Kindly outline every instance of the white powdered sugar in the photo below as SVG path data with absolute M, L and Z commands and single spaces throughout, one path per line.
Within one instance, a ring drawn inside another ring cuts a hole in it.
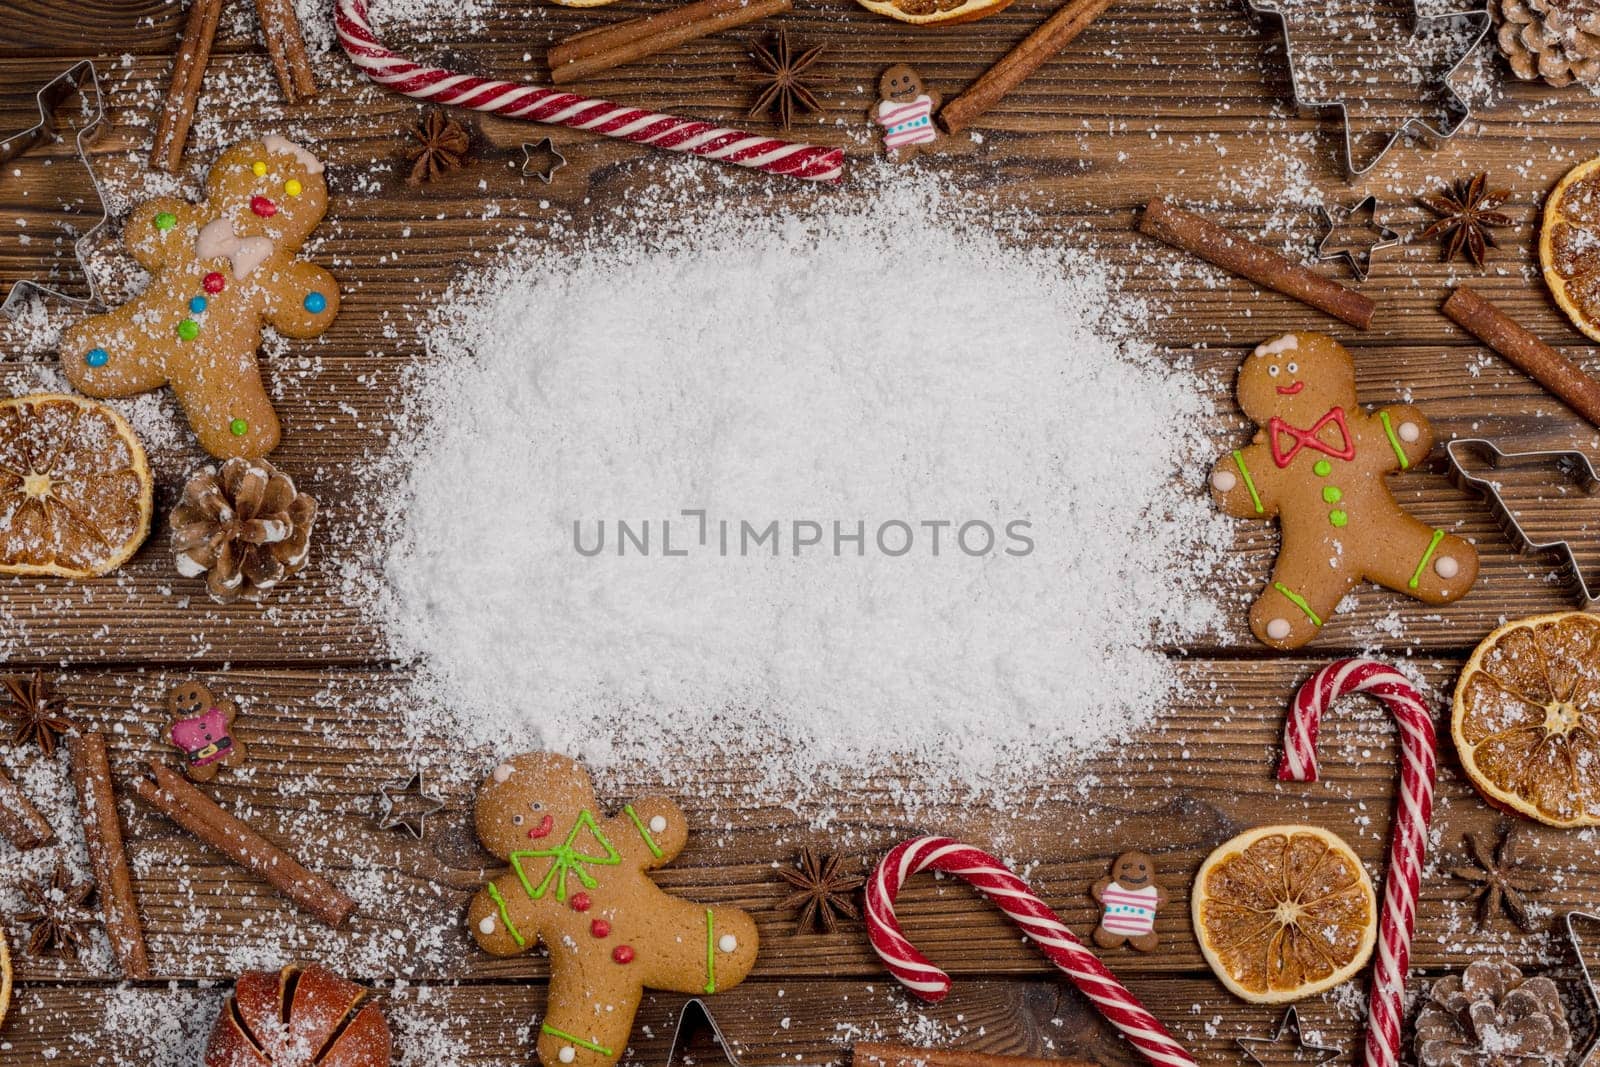
M 819 772 L 912 766 L 932 781 L 987 792 L 1025 783 L 1030 772 L 1129 735 L 1172 695 L 1176 676 L 1160 643 L 1197 635 L 1216 620 L 1204 579 L 1229 535 L 1197 488 L 1210 459 L 1199 380 L 1141 342 L 1135 328 L 1143 309 L 1114 300 L 1095 257 L 1058 248 L 1021 247 L 996 235 L 1001 220 L 957 212 L 924 181 L 895 180 L 863 204 L 761 218 L 709 215 L 687 227 L 605 234 L 567 255 L 526 240 L 495 267 L 463 279 L 426 335 L 428 358 L 414 374 L 414 435 L 393 462 L 402 486 L 387 558 L 386 625 L 397 654 L 416 658 L 422 702 L 449 709 L 467 742 L 557 748 L 601 765 L 663 751 L 724 752 L 792 786 Z

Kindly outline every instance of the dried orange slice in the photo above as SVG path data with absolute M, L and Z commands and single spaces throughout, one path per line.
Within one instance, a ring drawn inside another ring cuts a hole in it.
M 1577 328 L 1592 339 L 1600 340 L 1600 156 L 1572 169 L 1561 180 L 1547 199 L 1543 215 L 1539 247 L 1543 275 L 1554 298 Z
M 1452 734 L 1468 778 L 1492 805 L 1559 827 L 1600 826 L 1600 617 L 1574 611 L 1530 617 L 1500 626 L 1477 647 L 1458 680 L 1453 701 Z
M 1223 844 L 1208 857 L 1197 876 L 1191 902 L 1193 922 L 1202 953 L 1215 974 L 1230 991 L 1252 1003 L 1281 1003 L 1301 999 L 1343 982 L 1359 971 L 1372 955 L 1379 916 L 1373 886 L 1357 855 L 1338 836 L 1313 826 L 1280 825 L 1253 829 Z
M 80 578 L 105 574 L 129 560 L 149 533 L 153 507 L 153 483 L 144 448 L 125 419 L 109 407 L 79 397 L 57 394 L 34 394 L 0 401 L 0 574 L 47 575 Z
M 1008 6 L 1013 0 L 856 0 L 860 5 L 873 13 L 916 25 L 953 24 L 972 21 L 997 13 Z

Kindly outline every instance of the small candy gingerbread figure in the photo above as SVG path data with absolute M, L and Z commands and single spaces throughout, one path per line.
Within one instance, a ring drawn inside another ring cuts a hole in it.
M 940 103 L 940 94 L 927 92 L 917 70 L 905 64 L 895 64 L 886 69 L 879 78 L 879 100 L 873 111 L 873 120 L 884 129 L 884 144 L 892 159 L 898 162 L 906 160 L 935 143 L 939 137 L 931 116 Z
M 688 840 L 686 815 L 668 799 L 644 798 L 624 807 L 621 815 L 601 819 L 587 771 L 559 754 L 535 753 L 518 756 L 496 767 L 479 792 L 475 809 L 477 832 L 486 849 L 512 867 L 484 887 L 471 902 L 467 918 L 477 943 L 494 956 L 524 953 L 541 940 L 550 953 L 551 975 L 548 1005 L 536 1047 L 542 1064 L 609 1067 L 624 1053 L 644 988 L 699 995 L 716 993 L 736 985 L 748 975 L 757 957 L 757 930 L 750 916 L 737 908 L 700 906 L 662 892 L 645 873 L 673 861 Z
M 221 767 L 243 761 L 246 755 L 245 745 L 232 737 L 231 728 L 238 714 L 233 702 L 216 698 L 205 685 L 196 681 L 186 681 L 169 691 L 167 703 L 173 718 L 166 729 L 166 739 L 183 753 L 185 774 L 193 780 L 205 782 L 213 780 Z
M 1103 906 L 1102 920 L 1092 935 L 1096 944 L 1103 948 L 1115 948 L 1125 944 L 1141 952 L 1149 952 L 1158 947 L 1159 938 L 1154 925 L 1157 911 L 1168 899 L 1165 890 L 1155 883 L 1156 867 L 1152 858 L 1145 853 L 1134 851 L 1118 856 L 1112 867 L 1112 877 L 1098 882 L 1091 889 L 1092 898 Z
M 1411 405 L 1392 405 L 1369 415 L 1357 403 L 1354 366 L 1349 353 L 1331 337 L 1316 333 L 1291 333 L 1259 346 L 1242 364 L 1236 390 L 1241 409 L 1260 427 L 1250 444 L 1220 459 L 1209 480 L 1214 499 L 1227 514 L 1241 518 L 1279 518 L 1283 540 L 1271 580 L 1250 611 L 1250 626 L 1259 641 L 1281 650 L 1297 649 L 1313 639 L 1348 591 L 1368 580 L 1434 605 L 1452 602 L 1467 594 L 1477 575 L 1478 557 L 1472 545 L 1460 537 L 1424 524 L 1402 510 L 1388 489 L 1387 475 L 1412 468 L 1429 454 L 1435 436 L 1427 419 Z
M 202 446 L 217 458 L 260 458 L 278 445 L 280 424 L 262 383 L 256 357 L 264 322 L 289 338 L 310 338 L 325 332 L 340 308 L 337 285 L 327 270 L 295 257 L 327 209 L 327 191 L 322 164 L 308 151 L 280 137 L 271 135 L 228 148 L 212 167 L 207 180 L 208 201 L 198 205 L 164 197 L 138 206 L 128 217 L 123 239 L 133 257 L 154 275 L 146 292 L 111 312 L 90 317 L 66 330 L 61 343 L 62 369 L 73 386 L 92 397 L 123 397 L 170 384 Z

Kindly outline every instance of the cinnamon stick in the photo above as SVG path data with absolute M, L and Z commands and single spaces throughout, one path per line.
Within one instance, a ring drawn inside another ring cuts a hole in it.
M 48 822 L 8 776 L 0 771 L 0 833 L 18 849 L 24 851 L 39 847 L 53 840 L 53 832 Z
M 139 798 L 205 843 L 243 867 L 259 875 L 290 900 L 333 927 L 343 926 L 357 907 L 353 900 L 325 879 L 311 871 L 244 822 L 224 810 L 177 772 L 157 761 L 149 764 L 156 781 L 140 778 L 133 785 Z
M 1558 397 L 1591 423 L 1600 427 L 1600 383 L 1477 292 L 1462 284 L 1454 290 L 1441 309 L 1447 316 Z
M 147 979 L 152 976 L 116 807 L 104 736 L 96 731 L 69 735 L 66 745 L 86 838 L 86 845 L 99 893 L 102 922 L 126 978 Z
M 220 16 L 222 0 L 192 0 L 180 47 L 174 60 L 168 92 L 161 109 L 150 157 L 152 167 L 174 173 L 180 168 L 183 153 Z
M 1138 225 L 1141 232 L 1192 253 L 1217 266 L 1307 304 L 1363 330 L 1370 328 L 1375 311 L 1373 300 L 1191 212 L 1176 208 L 1161 197 L 1149 202 Z
M 966 90 L 946 103 L 936 117 L 940 125 L 948 133 L 957 133 L 985 113 L 1047 61 L 1059 53 L 1112 4 L 1115 0 L 1068 0 L 1048 19 L 996 63 Z
M 793 0 L 698 0 L 680 7 L 574 35 L 553 46 L 546 55 L 553 84 L 564 84 L 665 51 L 680 44 L 792 10 Z
M 1044 1059 L 939 1049 L 924 1049 L 898 1045 L 867 1043 L 859 1043 L 854 1046 L 852 1067 L 1097 1067 L 1081 1059 Z
M 316 91 L 314 75 L 299 26 L 298 17 L 292 0 L 256 0 L 257 13 L 265 45 L 272 63 L 284 98 L 291 105 L 313 96 Z

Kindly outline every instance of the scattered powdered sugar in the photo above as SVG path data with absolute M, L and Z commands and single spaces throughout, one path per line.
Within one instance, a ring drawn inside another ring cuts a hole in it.
M 466 743 L 553 747 L 604 766 L 664 751 L 765 753 L 749 771 L 789 788 L 821 774 L 914 766 L 929 784 L 994 795 L 1028 782 L 1033 771 L 1128 736 L 1173 696 L 1177 677 L 1161 644 L 1195 637 L 1218 618 L 1204 580 L 1232 535 L 1197 489 L 1212 452 L 1198 379 L 1140 339 L 1141 308 L 1115 298 L 1107 272 L 1086 252 L 1007 240 L 1005 219 L 957 206 L 927 179 L 892 178 L 864 201 L 760 216 L 723 204 L 685 225 L 612 227 L 567 255 L 524 241 L 495 266 L 462 279 L 426 331 L 427 360 L 414 370 L 410 433 L 384 476 L 397 482 L 382 611 L 396 653 L 417 659 L 419 704 L 452 714 Z

